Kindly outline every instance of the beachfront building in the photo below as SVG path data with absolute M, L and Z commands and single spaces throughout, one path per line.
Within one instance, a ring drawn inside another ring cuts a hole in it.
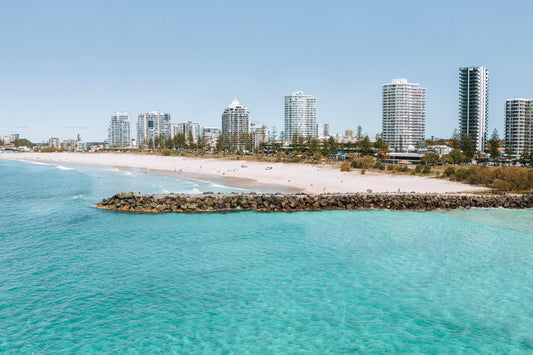
M 422 146 L 425 139 L 425 115 L 426 89 L 419 87 L 419 83 L 410 83 L 405 79 L 395 79 L 390 83 L 383 85 L 383 96 L 382 107 L 383 111 L 382 122 L 382 139 L 389 144 L 389 147 L 398 151 L 402 151 L 406 149 L 411 150 Z
M 0 135 L 0 140 L 3 141 L 4 145 L 8 145 L 19 139 L 19 134 L 5 134 L 1 136 Z
M 250 129 L 250 133 L 252 137 L 252 140 L 254 149 L 256 149 L 261 145 L 259 144 L 264 143 L 268 142 L 269 131 L 268 130 L 266 126 L 262 125 L 262 126 L 254 124 L 251 124 Z
M 239 101 L 235 99 L 230 105 L 226 107 L 222 115 L 222 134 L 225 136 L 234 136 L 238 137 L 245 133 L 249 133 L 250 129 L 250 114 L 248 108 L 242 105 L 240 105 Z
M 317 135 L 318 139 L 327 139 L 329 136 L 329 124 L 317 124 Z
M 510 158 L 518 158 L 525 152 L 533 152 L 533 99 L 527 99 L 517 98 L 506 100 L 505 109 L 505 145 Z
M 317 106 L 316 98 L 310 95 L 305 95 L 302 91 L 298 91 L 286 96 L 285 97 L 285 139 L 291 141 L 295 135 L 307 137 L 318 137 L 318 129 L 316 121 L 317 116 L 316 112 Z
M 57 149 L 60 149 L 60 142 L 59 138 L 55 137 L 51 137 L 49 140 L 48 145 L 49 147 Z
M 459 69 L 459 129 L 462 141 L 466 135 L 470 135 L 473 145 L 475 151 L 485 151 L 487 136 L 488 106 L 488 70 L 483 67 L 464 67 Z
M 62 148 L 65 150 L 69 151 L 73 151 L 76 149 L 78 141 L 77 140 L 72 138 L 68 138 L 62 142 Z
M 170 113 L 161 113 L 158 111 L 152 111 L 147 113 L 141 114 L 138 116 L 137 131 L 137 138 L 138 146 L 141 148 L 149 147 L 154 144 L 155 137 L 170 138 L 171 134 L 171 123 L 170 121 L 171 117 Z
M 193 141 L 193 142 L 197 142 L 200 136 L 200 127 L 199 123 L 194 123 L 190 121 L 178 123 L 171 123 L 171 137 L 174 138 L 178 134 L 183 134 L 188 141 L 191 136 Z
M 204 127 L 203 130 L 203 138 L 206 143 L 207 147 L 215 148 L 218 140 L 218 138 L 220 135 L 220 129 L 215 127 Z
M 127 112 L 114 112 L 111 117 L 111 121 L 108 129 L 109 139 L 109 143 L 110 147 L 115 148 L 131 148 L 131 115 Z

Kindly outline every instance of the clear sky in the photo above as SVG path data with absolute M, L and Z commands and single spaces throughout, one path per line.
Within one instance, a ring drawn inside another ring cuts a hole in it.
M 134 125 L 139 113 L 156 110 L 172 113 L 172 122 L 191 120 L 206 126 L 220 126 L 222 110 L 236 98 L 250 109 L 253 122 L 283 130 L 283 96 L 299 90 L 317 97 L 318 123 L 330 123 L 330 133 L 343 133 L 346 128 L 362 127 L 371 137 L 381 131 L 381 85 L 397 78 L 405 78 L 427 88 L 426 136 L 448 137 L 458 123 L 458 67 L 483 65 L 489 69 L 489 133 L 495 128 L 503 135 L 504 99 L 518 97 L 533 98 L 533 1 L 449 1 L 315 1 L 311 0 L 227 1 L 118 1 L 53 1 L 0 0 L 0 134 L 18 133 L 37 143 L 54 136 L 64 139 L 79 134 L 86 141 L 101 141 L 107 138 L 107 128 L 112 111 L 130 111 Z

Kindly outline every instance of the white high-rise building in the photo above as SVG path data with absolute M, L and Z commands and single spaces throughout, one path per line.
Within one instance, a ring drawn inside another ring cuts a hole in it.
M 462 141 L 466 134 L 470 135 L 475 151 L 481 151 L 485 150 L 487 135 L 488 113 L 488 70 L 483 67 L 464 67 L 459 69 L 460 73 L 459 78 L 459 128 Z
M 244 133 L 249 133 L 250 129 L 250 114 L 248 108 L 244 106 L 239 104 L 239 101 L 235 99 L 229 106 L 227 106 L 222 115 L 222 134 L 225 136 L 231 136 L 235 135 L 238 136 Z
M 148 147 L 150 143 L 154 143 L 154 139 L 157 137 L 170 138 L 171 134 L 171 125 L 170 120 L 171 118 L 170 113 L 160 113 L 158 110 L 138 115 L 137 132 L 137 143 L 139 147 Z
M 292 140 L 296 134 L 305 137 L 312 137 L 316 138 L 318 136 L 316 119 L 317 117 L 317 103 L 316 98 L 310 95 L 305 95 L 302 91 L 298 91 L 286 96 L 285 97 L 285 140 Z
M 531 153 L 533 150 L 533 99 L 526 99 L 518 98 L 516 99 L 510 99 L 506 100 L 505 111 L 505 140 L 506 150 L 510 152 L 512 158 L 519 158 L 521 154 L 526 151 Z
M 116 112 L 112 114 L 110 125 L 108 129 L 109 135 L 109 143 L 110 147 L 115 148 L 131 148 L 131 115 L 127 112 Z
M 426 89 L 419 87 L 419 83 L 408 83 L 406 79 L 395 79 L 390 83 L 383 85 L 383 99 L 382 136 L 384 141 L 388 143 L 391 148 L 402 150 L 416 148 L 425 141 L 425 113 Z
M 194 123 L 190 121 L 179 123 L 171 123 L 171 137 L 174 138 L 178 134 L 184 134 L 186 140 L 188 140 L 190 136 L 192 136 L 193 142 L 197 142 L 200 135 L 200 126 L 198 123 Z
M 329 124 L 317 124 L 317 135 L 319 139 L 325 139 L 329 137 Z

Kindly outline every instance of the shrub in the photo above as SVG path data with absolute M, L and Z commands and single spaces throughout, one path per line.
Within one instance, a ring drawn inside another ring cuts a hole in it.
M 431 171 L 431 167 L 428 165 L 424 167 L 422 171 L 423 174 L 429 174 Z
M 457 181 L 464 181 L 469 177 L 471 173 L 469 169 L 465 168 L 460 168 L 456 170 L 455 175 Z
M 385 166 L 379 161 L 377 161 L 374 165 L 373 167 L 376 169 L 383 170 L 385 169 Z
M 417 166 L 416 164 L 415 171 L 417 173 L 421 173 L 423 169 L 423 166 L 419 164 Z
M 355 168 L 367 169 L 373 166 L 374 164 L 374 158 L 371 156 L 365 156 L 363 157 L 354 159 L 351 164 L 352 167 Z
M 164 156 L 169 156 L 171 154 L 171 150 L 167 148 L 163 148 L 165 149 L 161 149 L 161 154 Z
M 453 176 L 455 173 L 455 167 L 447 167 L 444 171 L 444 175 L 447 177 Z
M 351 171 L 351 166 L 350 162 L 346 161 L 341 164 L 340 170 L 344 172 L 348 172 Z
M 366 169 L 363 168 L 361 171 L 361 173 L 363 176 L 366 172 Z

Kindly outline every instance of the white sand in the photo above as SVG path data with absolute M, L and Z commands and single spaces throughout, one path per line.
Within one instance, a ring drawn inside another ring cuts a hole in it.
M 109 166 L 161 170 L 174 172 L 178 175 L 180 170 L 185 173 L 189 173 L 253 179 L 262 184 L 281 185 L 300 189 L 309 193 L 338 192 L 344 193 L 353 192 L 367 192 L 368 188 L 374 192 L 399 192 L 438 193 L 452 193 L 478 191 L 486 188 L 438 179 L 418 176 L 399 175 L 371 172 L 361 175 L 359 170 L 348 172 L 341 172 L 338 167 L 322 166 L 303 164 L 272 163 L 251 161 L 226 160 L 211 158 L 187 158 L 183 157 L 120 153 L 6 153 L 0 155 L 0 159 L 24 160 L 105 165 Z

